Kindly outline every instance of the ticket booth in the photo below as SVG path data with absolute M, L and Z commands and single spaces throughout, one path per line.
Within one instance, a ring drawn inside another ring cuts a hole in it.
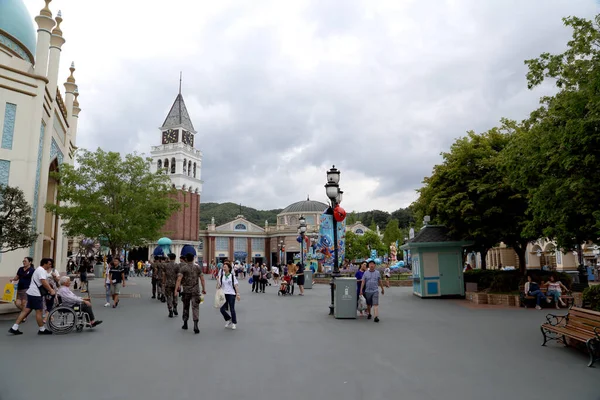
M 462 256 L 463 248 L 473 243 L 465 241 L 458 241 L 450 237 L 446 227 L 437 225 L 427 225 L 416 233 L 414 237 L 401 247 L 402 250 L 409 251 L 412 257 L 413 287 L 413 294 L 420 297 L 464 297 L 463 261 Z

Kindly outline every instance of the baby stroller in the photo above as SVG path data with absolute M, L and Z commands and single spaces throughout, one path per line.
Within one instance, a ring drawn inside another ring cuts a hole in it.
M 278 296 L 282 296 L 291 295 L 291 290 L 290 292 L 291 284 L 291 279 L 293 279 L 289 276 L 287 275 L 283 277 L 278 293 Z

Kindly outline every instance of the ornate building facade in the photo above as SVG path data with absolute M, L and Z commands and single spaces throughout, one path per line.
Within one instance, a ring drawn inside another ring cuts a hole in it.
M 55 17 L 49 7 L 50 0 L 37 0 L 43 8 L 35 18 L 36 28 L 22 0 L 5 0 L 0 2 L 0 126 L 1 130 L 0 151 L 0 184 L 18 187 L 23 191 L 27 201 L 32 207 L 32 229 L 39 234 L 36 241 L 30 248 L 17 250 L 0 255 L 0 276 L 13 276 L 25 256 L 32 256 L 37 266 L 42 257 L 53 257 L 58 270 L 65 271 L 67 252 L 67 239 L 62 232 L 60 219 L 44 210 L 44 204 L 57 202 L 57 182 L 50 176 L 50 172 L 58 169 L 65 163 L 72 164 L 76 147 L 77 125 L 80 109 L 78 99 L 78 86 L 73 75 L 75 68 L 71 63 L 71 74 L 64 84 L 64 93 L 59 88 L 58 76 L 60 68 L 61 49 L 65 42 L 60 26 L 62 19 L 60 10 Z

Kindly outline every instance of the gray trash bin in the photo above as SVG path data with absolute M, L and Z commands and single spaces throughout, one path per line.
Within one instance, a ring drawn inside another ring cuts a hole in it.
M 357 280 L 353 277 L 335 278 L 335 292 L 334 315 L 336 319 L 357 319 Z
M 101 278 L 103 277 L 104 269 L 104 265 L 102 264 L 96 264 L 94 267 L 94 274 L 96 278 Z
M 313 274 L 311 270 L 305 270 L 304 274 L 305 278 L 304 287 L 306 289 L 312 289 L 312 286 Z

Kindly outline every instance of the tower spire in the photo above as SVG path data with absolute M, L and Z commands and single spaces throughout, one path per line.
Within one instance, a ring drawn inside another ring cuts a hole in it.
M 180 75 L 179 88 L 179 95 L 181 95 L 182 81 L 182 71 L 180 71 Z

